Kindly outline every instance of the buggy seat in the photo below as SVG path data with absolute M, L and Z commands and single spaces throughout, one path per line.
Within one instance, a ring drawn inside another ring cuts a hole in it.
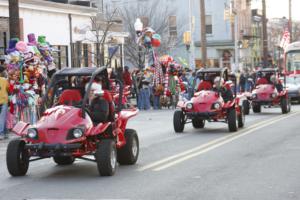
M 202 80 L 199 84 L 197 90 L 197 91 L 206 90 L 211 90 L 212 88 L 212 83 L 209 81 Z
M 82 99 L 82 97 L 80 91 L 76 89 L 67 89 L 63 91 L 59 98 L 59 101 L 58 101 L 60 105 L 72 105 L 80 103 L 80 102 Z
M 92 100 L 90 109 L 91 111 L 91 116 L 94 123 L 102 123 L 108 121 L 114 121 L 114 114 L 115 110 L 112 96 L 110 92 L 106 90 L 103 90 L 104 92 L 102 96 L 100 97 L 96 97 L 96 98 Z

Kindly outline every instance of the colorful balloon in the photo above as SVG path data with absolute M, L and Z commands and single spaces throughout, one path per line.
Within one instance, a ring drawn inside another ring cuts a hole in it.
M 153 47 L 159 47 L 161 43 L 161 38 L 159 34 L 154 34 L 152 37 L 152 41 L 151 42 Z

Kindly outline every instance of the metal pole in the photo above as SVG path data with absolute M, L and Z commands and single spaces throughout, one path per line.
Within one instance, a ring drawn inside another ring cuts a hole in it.
M 73 38 L 72 29 L 73 31 L 72 24 L 72 15 L 70 14 L 68 14 L 69 22 L 69 29 L 70 45 L 70 61 L 71 67 L 74 67 L 75 66 L 74 59 L 74 49 L 73 42 Z
M 238 33 L 238 16 L 239 15 L 235 14 L 234 26 L 235 30 L 234 29 L 235 35 L 234 41 L 235 49 L 235 66 L 234 70 L 231 71 L 235 71 L 234 72 L 238 70 L 239 66 L 239 55 L 238 40 L 239 42 Z
M 265 0 L 262 0 L 262 6 L 263 10 L 262 23 L 263 39 L 263 58 L 264 66 L 265 68 L 268 63 L 268 44 L 267 27 L 266 10 L 266 4 Z
M 292 26 L 292 2 L 293 1 L 289 0 L 289 25 L 290 39 L 290 43 L 292 43 L 293 39 L 292 38 L 293 36 L 292 31 L 293 33 Z
M 200 0 L 200 13 L 201 21 L 201 45 L 202 61 L 203 67 L 206 67 L 207 54 L 206 43 L 206 22 L 205 17 L 206 19 L 205 6 L 205 2 L 204 0 Z
M 235 65 L 233 69 L 230 69 L 235 72 L 236 71 L 238 70 L 239 66 L 239 54 L 238 43 L 239 39 L 238 22 L 238 15 L 234 7 L 234 3 L 232 0 L 230 3 L 230 16 L 234 15 L 234 41 L 235 57 L 235 61 L 234 59 L 235 64 L 233 65 Z
M 9 0 L 9 26 L 10 38 L 17 38 L 21 39 L 20 28 L 19 10 L 19 0 Z
M 192 71 L 196 70 L 195 69 L 195 64 L 194 49 L 193 32 L 193 23 L 192 10 L 191 1 L 193 0 L 189 0 L 189 27 L 191 35 L 190 54 L 189 52 L 189 66 Z
M 139 44 L 138 51 L 138 62 L 139 68 L 141 71 L 142 68 L 141 55 L 142 48 Z

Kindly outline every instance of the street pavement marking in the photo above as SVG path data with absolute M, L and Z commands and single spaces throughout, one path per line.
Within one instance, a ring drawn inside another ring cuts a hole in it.
M 159 171 L 165 169 L 182 162 L 202 154 L 228 143 L 241 137 L 249 134 L 257 130 L 275 123 L 279 121 L 283 120 L 296 115 L 300 113 L 299 111 L 295 111 L 297 112 L 291 113 L 291 114 L 272 118 L 268 120 L 262 121 L 239 131 L 223 137 L 214 140 L 191 149 L 185 151 L 168 157 L 152 163 L 139 168 L 138 171 L 144 171 L 149 169 L 154 168 L 153 171 Z

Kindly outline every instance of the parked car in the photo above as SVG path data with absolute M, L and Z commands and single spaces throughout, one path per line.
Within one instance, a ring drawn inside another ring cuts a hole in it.
M 300 75 L 290 75 L 286 77 L 286 85 L 285 85 L 288 91 L 288 95 L 292 102 L 293 101 L 298 101 L 296 102 L 300 103 Z M 284 84 L 284 78 L 281 78 L 281 80 Z
M 117 166 L 117 162 L 122 165 L 130 165 L 135 164 L 138 158 L 139 150 L 139 143 L 138 136 L 135 130 L 126 128 L 127 121 L 138 113 L 138 109 L 123 109 L 122 103 L 123 97 L 123 87 L 120 81 L 116 80 L 119 86 L 119 90 L 118 94 L 110 89 L 109 84 L 106 67 L 96 68 L 65 68 L 55 73 L 52 79 L 49 87 L 43 99 L 42 103 L 46 108 L 36 125 L 31 125 L 22 121 L 17 123 L 13 130 L 20 138 L 13 140 L 8 144 L 6 158 L 8 171 L 13 176 L 21 176 L 26 175 L 30 162 L 46 158 L 53 158 L 54 162 L 60 165 L 70 165 L 77 159 L 92 161 L 97 163 L 98 172 L 103 176 L 110 176 L 115 173 Z M 99 97 L 97 104 L 94 104 L 88 96 L 92 94 L 91 89 L 96 77 L 102 81 L 103 92 Z M 119 98 L 116 105 L 113 102 L 117 100 L 112 96 L 117 94 Z M 95 159 L 90 158 L 91 154 Z M 84 83 L 80 80 L 86 80 Z

